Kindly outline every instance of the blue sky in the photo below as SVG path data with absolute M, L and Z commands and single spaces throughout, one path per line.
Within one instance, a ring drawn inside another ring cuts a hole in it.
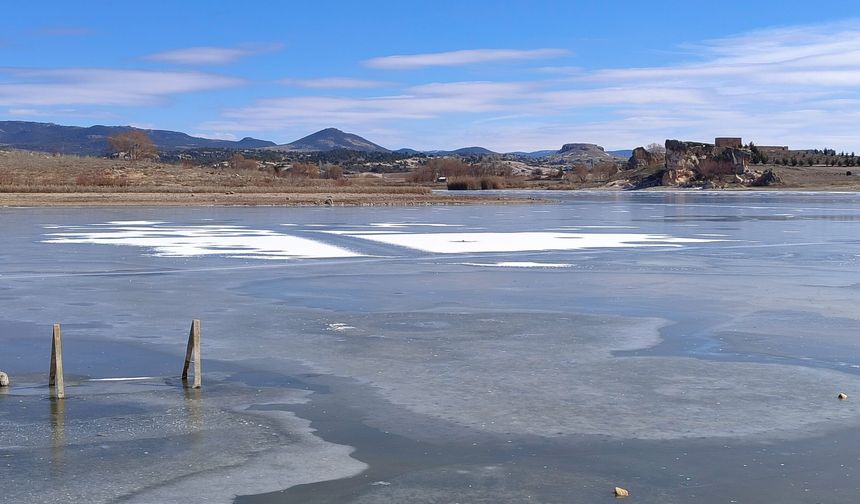
M 566 142 L 593 142 L 615 150 L 673 138 L 707 141 L 715 136 L 742 136 L 758 143 L 860 150 L 860 2 L 839 2 L 551 1 L 315 2 L 246 2 L 237 2 L 15 2 L 5 6 L 0 41 L 0 119 L 41 121 L 75 125 L 120 124 L 181 131 L 214 138 L 256 137 L 284 143 L 329 126 L 353 132 L 389 148 L 439 149 L 478 145 L 501 151 L 555 148 Z

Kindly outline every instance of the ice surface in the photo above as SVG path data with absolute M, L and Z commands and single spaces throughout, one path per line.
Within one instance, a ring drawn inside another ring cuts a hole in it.
M 5 242 L 0 249 L 0 317 L 17 323 L 1 327 L 3 369 L 13 369 L 17 389 L 0 392 L 0 465 L 9 460 L 0 488 L 11 502 L 109 501 L 228 500 L 232 495 L 279 490 L 278 486 L 351 475 L 363 467 L 349 455 L 353 444 L 361 461 L 376 437 L 359 444 L 363 426 L 403 439 L 400 447 L 420 440 L 432 447 L 405 462 L 420 464 L 428 455 L 456 446 L 469 456 L 494 458 L 414 473 L 383 445 L 376 461 L 397 466 L 389 472 L 354 478 L 368 492 L 358 502 L 598 501 L 625 470 L 641 502 L 727 502 L 728 491 L 679 498 L 679 488 L 744 489 L 738 501 L 754 501 L 763 480 L 779 495 L 797 495 L 802 481 L 811 501 L 853 502 L 857 459 L 860 400 L 836 401 L 838 390 L 860 398 L 857 303 L 860 264 L 852 233 L 860 217 L 860 198 L 850 195 L 575 194 L 558 205 L 516 207 L 324 209 L 8 209 L 0 215 Z M 141 342 L 168 354 L 171 373 L 182 361 L 189 318 L 204 319 L 204 403 L 184 398 L 166 384 L 141 380 L 99 382 L 88 378 L 157 376 L 152 366 L 77 347 L 81 337 L 102 343 Z M 63 322 L 70 397 L 60 443 L 43 385 L 24 386 L 26 373 L 43 375 L 52 321 Z M 272 261 L 248 266 L 239 259 L 306 251 L 292 241 L 255 243 L 253 238 L 302 239 L 372 258 L 342 261 Z M 262 385 L 248 385 L 219 397 L 213 391 L 232 379 L 223 368 L 240 365 L 261 373 L 283 392 L 294 385 L 319 392 L 282 398 Z M 294 407 L 299 417 L 314 418 L 319 436 L 290 412 L 246 409 L 309 400 Z M 38 325 L 31 343 L 9 343 L 27 325 Z M 426 257 L 426 253 L 496 253 L 491 257 Z M 614 478 L 595 476 L 593 468 L 609 449 L 616 450 L 602 462 Z M 559 490 L 551 499 L 533 490 L 551 486 Z M 341 404 L 349 414 L 334 415 L 324 407 Z M 486 225 L 488 233 L 470 232 L 469 223 Z M 511 451 L 493 452 L 486 444 L 508 445 Z M 204 247 L 199 260 L 184 259 Z
M 150 503 L 183 502 L 231 503 L 235 495 L 275 491 L 297 484 L 351 476 L 365 469 L 366 465 L 350 457 L 352 447 L 328 443 L 313 435 L 309 422 L 285 411 L 254 411 L 247 408 L 254 404 L 296 404 L 306 401 L 308 392 L 250 388 L 213 383 L 210 375 L 206 390 L 184 390 L 175 386 L 121 388 L 104 382 L 87 386 L 67 386 L 67 399 L 58 403 L 35 396 L 14 396 L 19 410 L 0 416 L 0 456 L 15 461 L 16 471 L 3 475 L 0 501 L 13 503 L 122 502 Z M 33 464 L 30 474 L 23 470 Z
M 860 403 L 844 404 L 833 401 L 834 386 L 860 390 L 860 377 L 819 369 L 776 364 L 715 362 L 679 357 L 649 357 L 615 356 L 615 352 L 648 348 L 660 342 L 658 331 L 666 322 L 654 319 L 625 319 L 589 316 L 512 313 L 429 313 L 358 317 L 341 320 L 354 327 L 348 341 L 310 333 L 292 344 L 295 351 L 319 366 L 319 371 L 343 373 L 378 387 L 390 401 L 416 412 L 490 432 L 550 436 L 580 434 L 642 439 L 667 439 L 724 437 L 789 438 L 803 435 L 811 426 L 832 428 L 857 421 Z M 397 424 L 379 418 L 384 429 L 398 430 Z

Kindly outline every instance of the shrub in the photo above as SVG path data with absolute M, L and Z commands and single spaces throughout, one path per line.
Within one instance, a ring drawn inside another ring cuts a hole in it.
M 503 177 L 493 176 L 476 177 L 474 176 L 463 176 L 453 178 L 448 180 L 447 185 L 448 190 L 485 190 L 504 189 L 507 185 Z

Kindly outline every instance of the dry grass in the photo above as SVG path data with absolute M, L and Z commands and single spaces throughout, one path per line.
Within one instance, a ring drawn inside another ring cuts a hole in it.
M 40 153 L 0 150 L 0 206 L 49 206 L 230 205 L 266 205 L 295 206 L 314 205 L 347 206 L 470 204 L 516 204 L 525 201 L 509 198 L 473 198 L 462 196 L 433 194 L 430 188 L 408 183 L 403 176 L 357 176 L 346 179 L 321 179 L 302 176 L 281 176 L 249 167 L 243 169 L 190 166 L 186 163 L 174 165 L 142 160 L 136 162 L 71 156 L 53 156 Z
M 219 168 L 164 164 L 146 160 L 130 161 L 71 156 L 56 156 L 40 153 L 17 151 L 0 151 L 0 193 L 246 193 L 292 193 L 296 194 L 329 193 L 370 194 L 403 194 L 426 195 L 430 193 L 429 188 L 408 184 L 404 181 L 381 178 L 321 179 L 302 176 L 279 176 L 269 171 L 250 169 Z

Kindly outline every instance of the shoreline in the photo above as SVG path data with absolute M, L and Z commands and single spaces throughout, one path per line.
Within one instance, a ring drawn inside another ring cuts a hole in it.
M 489 195 L 458 195 L 378 193 L 327 193 L 323 192 L 305 193 L 298 192 L 258 193 L 243 192 L 239 193 L 120 192 L 40 193 L 27 192 L 15 193 L 0 193 L 0 207 L 53 207 L 76 206 L 278 206 L 291 207 L 314 206 L 349 207 L 368 206 L 424 206 L 447 205 L 532 204 L 547 201 L 522 197 Z
M 722 193 L 754 193 L 758 192 L 775 193 L 860 193 L 860 188 L 839 186 L 817 186 L 809 187 L 797 186 L 709 189 L 660 186 L 634 190 L 621 190 L 597 187 L 576 189 L 518 188 L 490 191 L 459 191 L 454 194 L 441 194 L 437 192 L 425 194 L 385 192 L 161 192 L 0 192 L 0 207 L 68 207 L 77 206 L 96 207 L 113 206 L 124 207 L 147 206 L 255 206 L 310 207 L 324 206 L 339 207 L 406 206 L 508 205 L 545 203 L 553 202 L 552 198 L 523 197 L 522 192 L 571 193 L 667 192 Z

